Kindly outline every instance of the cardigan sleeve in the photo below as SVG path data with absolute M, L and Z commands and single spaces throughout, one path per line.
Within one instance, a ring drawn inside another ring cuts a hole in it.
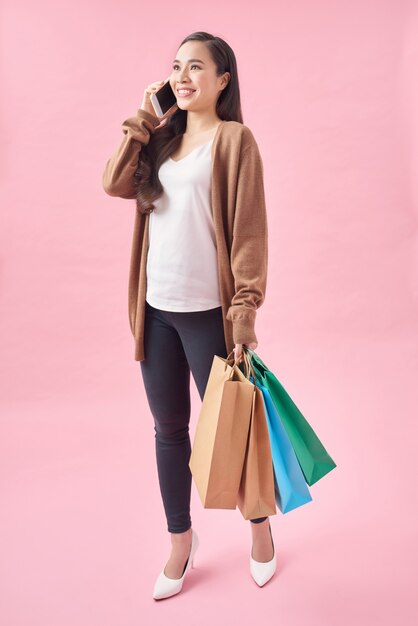
M 102 177 L 103 188 L 108 195 L 126 198 L 136 198 L 136 190 L 134 184 L 134 174 L 138 166 L 138 159 L 142 144 L 146 145 L 149 141 L 151 134 L 160 123 L 160 119 L 147 111 L 139 109 L 136 116 L 126 119 L 122 124 L 122 130 L 124 134 L 123 140 L 106 164 Z
M 234 276 L 235 292 L 226 316 L 233 326 L 233 339 L 234 343 L 248 344 L 252 342 L 258 343 L 254 328 L 256 317 L 256 310 L 264 303 L 267 278 L 268 254 L 268 230 L 263 175 L 263 162 L 257 144 L 250 131 L 249 135 L 250 141 L 242 150 L 237 177 L 236 200 L 233 228 L 233 235 L 230 256 L 231 269 Z

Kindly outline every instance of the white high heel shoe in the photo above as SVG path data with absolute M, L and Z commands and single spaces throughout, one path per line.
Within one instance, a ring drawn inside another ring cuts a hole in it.
M 260 587 L 264 585 L 267 581 L 271 579 L 274 574 L 276 570 L 276 552 L 273 539 L 271 532 L 270 521 L 269 523 L 269 527 L 273 548 L 273 557 L 270 561 L 264 562 L 259 562 L 253 559 L 251 549 L 250 562 L 250 572 L 252 576 L 255 581 Z
M 187 560 L 182 577 L 178 579 L 174 579 L 167 577 L 164 573 L 165 566 L 159 575 L 155 583 L 153 594 L 153 599 L 160 599 L 167 598 L 180 592 L 182 588 L 184 579 L 190 567 L 193 567 L 193 562 L 195 554 L 199 544 L 199 540 L 196 532 L 192 528 L 192 539 L 191 548 L 188 560 Z

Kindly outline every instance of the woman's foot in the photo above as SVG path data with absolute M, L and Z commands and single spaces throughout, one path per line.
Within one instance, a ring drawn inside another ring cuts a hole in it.
M 261 587 L 272 578 L 276 570 L 277 563 L 277 559 L 268 517 L 266 521 L 256 524 L 252 523 L 253 543 L 250 559 L 250 573 L 256 583 Z M 266 536 L 268 532 L 269 540 Z
M 182 577 L 191 550 L 192 534 L 192 530 L 191 528 L 182 533 L 171 533 L 172 549 L 170 557 L 163 571 L 168 578 L 177 579 Z
M 268 516 L 266 520 L 260 523 L 251 523 L 250 521 L 252 532 L 252 557 L 254 560 L 262 563 L 270 561 L 274 555 L 274 550 L 269 525 L 269 520 Z
M 170 569 L 170 573 L 176 574 L 176 578 L 171 578 L 166 575 L 163 569 L 160 573 L 155 582 L 153 592 L 153 597 L 155 600 L 159 600 L 170 597 L 181 592 L 187 572 L 193 567 L 196 552 L 199 545 L 199 539 L 195 531 L 193 529 L 191 532 L 192 539 L 190 552 L 185 560 L 184 565 L 179 565 L 182 570 L 181 575 L 177 577 L 179 570 L 175 571 Z M 178 544 L 184 542 L 187 535 L 187 530 L 186 533 L 178 533 L 185 535 L 182 537 L 177 537 L 172 539 L 173 547 L 173 553 L 177 553 Z M 258 567 L 262 567 L 262 564 L 258 564 Z

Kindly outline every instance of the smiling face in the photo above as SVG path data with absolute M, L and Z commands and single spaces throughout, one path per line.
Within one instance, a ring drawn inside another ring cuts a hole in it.
M 216 76 L 216 66 L 205 43 L 198 41 L 188 41 L 179 48 L 172 66 L 172 71 L 169 78 L 171 86 L 177 98 L 177 105 L 181 110 L 197 111 L 215 110 L 217 100 L 222 90 L 226 87 L 230 74 L 226 72 L 220 76 Z M 182 88 L 189 90 L 186 92 L 178 92 Z

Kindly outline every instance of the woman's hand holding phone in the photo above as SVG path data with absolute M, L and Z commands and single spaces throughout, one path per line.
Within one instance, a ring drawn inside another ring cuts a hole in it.
M 155 93 L 159 89 L 162 87 L 165 81 L 163 80 L 154 82 L 147 86 L 144 92 L 142 103 L 140 108 L 146 111 L 155 116 L 156 115 L 150 99 L 151 94 Z

